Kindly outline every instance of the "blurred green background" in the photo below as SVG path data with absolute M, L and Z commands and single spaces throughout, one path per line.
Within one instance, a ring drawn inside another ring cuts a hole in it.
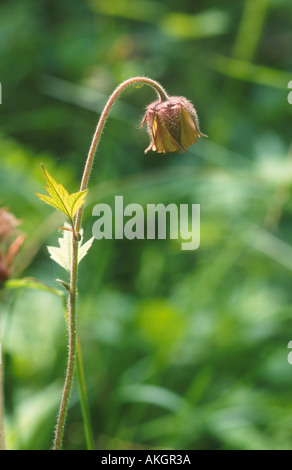
M 66 272 L 49 258 L 47 245 L 57 245 L 58 229 L 64 218 L 37 199 L 33 191 L 44 192 L 40 162 L 72 193 L 78 189 L 87 152 L 100 113 L 110 93 L 123 79 L 142 74 L 159 81 L 170 95 L 182 95 L 192 101 L 199 114 L 201 130 L 210 137 L 195 144 L 184 155 L 143 153 L 149 142 L 146 129 L 138 130 L 146 106 L 157 98 L 151 87 L 129 87 L 115 104 L 104 131 L 93 169 L 83 223 L 86 240 L 91 236 L 93 204 L 113 201 L 114 195 L 123 195 L 125 203 L 197 203 L 201 205 L 201 243 L 198 251 L 182 251 L 178 240 L 97 240 L 80 266 L 78 324 L 96 449 L 292 449 L 292 368 L 288 361 L 288 343 L 292 338 L 292 204 L 290 193 L 292 178 L 291 127 L 292 106 L 288 102 L 288 83 L 292 78 L 292 5 L 290 0 L 191 1 L 59 0 L 16 0 L 0 4 L 0 80 L 3 88 L 0 109 L 0 206 L 5 206 L 21 220 L 26 240 L 15 262 L 14 278 L 33 277 L 57 289 L 56 277 L 67 279 Z M 1 288 L 1 328 L 5 374 L 5 440 L 9 449 L 50 449 L 67 360 L 67 335 L 61 298 L 49 292 L 32 288 L 13 289 Z M 77 385 L 72 392 L 64 444 L 64 449 L 86 449 Z

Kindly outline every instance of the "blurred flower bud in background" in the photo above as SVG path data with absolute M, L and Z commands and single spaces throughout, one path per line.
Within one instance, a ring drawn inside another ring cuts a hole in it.
M 15 258 L 19 251 L 23 243 L 24 239 L 24 235 L 19 233 L 17 229 L 21 222 L 11 213 L 5 208 L 1 208 L 0 211 L 0 282 L 4 282 L 10 278 L 13 272 L 13 266 Z
M 150 146 L 145 150 L 145 154 L 151 149 L 160 153 L 175 152 L 173 151 L 184 152 L 190 146 L 196 142 L 197 138 L 203 136 L 208 137 L 200 132 L 197 114 L 196 110 L 190 102 L 183 97 L 171 97 L 167 100 L 163 101 L 159 100 L 148 106 L 146 113 L 143 119 L 141 127 L 147 122 L 147 126 L 150 139 Z

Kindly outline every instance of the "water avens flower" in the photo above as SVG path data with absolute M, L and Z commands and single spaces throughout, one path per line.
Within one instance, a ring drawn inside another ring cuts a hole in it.
M 77 307 L 78 263 L 81 259 L 79 237 L 81 230 L 82 217 L 84 206 L 84 198 L 80 198 L 88 192 L 88 183 L 95 155 L 106 120 L 113 105 L 122 91 L 130 85 L 145 84 L 152 87 L 158 95 L 158 100 L 148 107 L 141 127 L 147 122 L 151 142 L 146 152 L 151 149 L 160 153 L 172 152 L 176 151 L 183 152 L 196 141 L 198 137 L 204 136 L 199 129 L 197 114 L 191 103 L 182 97 L 170 97 L 159 83 L 147 77 L 133 77 L 126 80 L 117 86 L 108 99 L 99 118 L 88 153 L 81 181 L 79 192 L 70 194 L 62 185 L 58 183 L 43 169 L 47 185 L 48 196 L 40 195 L 41 199 L 61 211 L 69 218 L 71 230 L 66 235 L 70 234 L 70 264 L 66 264 L 70 274 L 70 283 L 59 280 L 68 292 L 68 354 L 67 369 L 57 422 L 55 433 L 54 450 L 61 450 L 66 418 L 76 363 L 80 350 L 77 340 Z M 86 424 L 86 435 L 90 449 L 93 449 L 93 437 L 88 425 L 90 421 L 87 412 L 86 398 L 83 397 L 84 420 Z M 84 384 L 81 384 L 80 389 L 84 393 Z M 57 258 L 55 249 L 53 260 Z M 64 254 L 58 250 L 57 255 Z M 78 358 L 77 367 L 81 365 Z M 68 227 L 62 227 L 68 232 Z M 79 373 L 79 378 L 83 375 Z
M 146 154 L 150 149 L 159 153 L 173 152 L 177 151 L 181 153 L 185 151 L 190 146 L 196 142 L 198 137 L 208 137 L 200 131 L 197 113 L 194 107 L 188 100 L 183 97 L 170 97 L 166 100 L 158 100 L 148 106 L 147 110 L 142 122 L 141 127 L 146 123 L 150 139 L 150 144 L 145 151 Z

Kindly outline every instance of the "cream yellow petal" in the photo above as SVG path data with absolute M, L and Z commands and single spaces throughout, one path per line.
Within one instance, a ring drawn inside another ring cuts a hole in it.
M 154 119 L 153 126 L 153 132 L 154 144 L 153 149 L 160 153 L 173 152 L 181 148 L 179 144 L 176 141 L 171 135 L 168 130 L 165 124 L 163 124 L 160 118 L 156 115 Z
M 190 146 L 196 142 L 198 136 L 199 137 L 200 137 L 200 133 L 197 128 L 195 123 L 191 115 L 182 107 L 181 112 L 181 142 L 183 147 L 186 148 Z

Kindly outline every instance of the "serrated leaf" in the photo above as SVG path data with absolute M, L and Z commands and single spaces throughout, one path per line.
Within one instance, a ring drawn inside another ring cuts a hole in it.
M 59 247 L 47 246 L 48 250 L 52 259 L 58 264 L 68 271 L 70 271 L 71 267 L 72 245 L 72 232 L 66 230 L 63 232 L 63 236 L 58 239 Z M 87 253 L 93 242 L 94 237 L 91 238 L 86 242 L 82 245 L 83 237 L 83 231 L 81 228 L 80 233 L 81 238 L 78 244 L 78 263 L 82 260 Z M 65 222 L 65 228 L 70 226 Z
M 78 262 L 80 262 L 86 255 L 93 242 L 94 238 L 95 237 L 92 237 L 86 242 L 82 245 L 80 244 L 78 252 Z
M 87 194 L 88 190 L 76 192 L 76 193 L 69 194 L 62 184 L 56 182 L 49 173 L 42 165 L 43 172 L 47 185 L 45 188 L 50 196 L 36 193 L 40 198 L 40 199 L 64 213 L 71 221 L 79 209 L 84 203 L 86 194 Z

